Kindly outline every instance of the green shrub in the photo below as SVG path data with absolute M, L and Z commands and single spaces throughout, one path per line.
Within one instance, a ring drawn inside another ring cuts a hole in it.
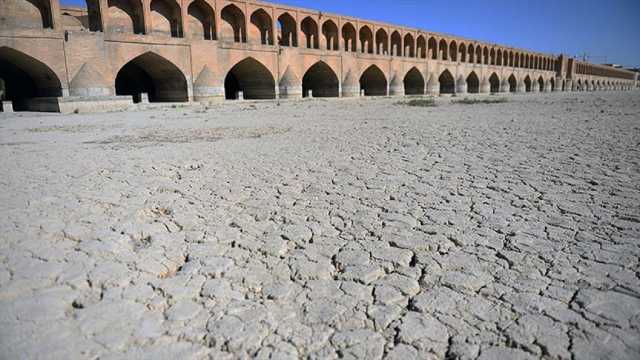
M 424 99 L 413 99 L 406 101 L 400 101 L 395 104 L 397 105 L 409 106 L 416 107 L 433 107 L 438 106 L 433 98 L 426 98 Z
M 504 103 L 508 102 L 508 99 L 503 97 L 499 97 L 501 98 L 481 99 L 469 98 L 465 98 L 458 100 L 454 100 L 453 103 L 460 104 L 470 105 L 479 104 L 491 104 Z

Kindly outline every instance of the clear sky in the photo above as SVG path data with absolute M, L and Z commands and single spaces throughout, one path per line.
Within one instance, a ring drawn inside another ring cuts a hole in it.
M 572 56 L 590 56 L 587 60 L 596 63 L 617 63 L 627 66 L 640 67 L 640 0 L 437 0 L 277 0 L 275 2 L 368 19 L 450 34 L 532 50 L 555 54 L 562 52 Z M 67 4 L 84 4 L 84 0 L 61 0 Z
M 618 63 L 628 66 L 640 67 L 640 0 L 437 0 L 278 0 L 279 3 L 312 8 L 324 11 L 386 22 L 455 35 L 554 54 L 563 53 L 574 56 L 586 54 L 592 57 L 586 60 L 597 63 Z

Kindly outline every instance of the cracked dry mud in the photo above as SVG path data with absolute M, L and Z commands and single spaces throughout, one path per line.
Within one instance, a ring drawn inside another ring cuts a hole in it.
M 603 93 L 514 96 L 505 104 L 459 105 L 440 99 L 438 108 L 399 107 L 394 99 L 220 105 L 209 109 L 186 108 L 92 115 L 2 115 L 0 125 L 1 232 L 0 253 L 0 358 L 110 358 L 407 359 L 640 359 L 640 98 L 638 93 Z

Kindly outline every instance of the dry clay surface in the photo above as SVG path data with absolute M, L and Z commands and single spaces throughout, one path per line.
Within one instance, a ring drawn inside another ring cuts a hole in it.
M 283 103 L 241 103 L 91 115 L 0 114 L 0 358 L 71 358 L 356 359 L 640 359 L 640 93 L 602 93 L 511 96 L 508 103 L 463 105 L 440 99 L 438 108 L 398 106 L 393 99 Z

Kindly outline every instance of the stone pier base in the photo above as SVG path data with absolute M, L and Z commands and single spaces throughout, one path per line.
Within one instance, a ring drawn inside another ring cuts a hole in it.
M 90 97 L 75 97 L 51 97 L 27 98 L 13 105 L 18 110 L 24 111 L 47 112 L 74 113 L 91 112 L 102 112 L 122 110 L 126 109 L 134 103 L 131 96 L 112 96 Z
M 8 113 L 13 112 L 13 103 L 10 101 L 3 101 L 1 102 L 0 103 L 0 111 Z

